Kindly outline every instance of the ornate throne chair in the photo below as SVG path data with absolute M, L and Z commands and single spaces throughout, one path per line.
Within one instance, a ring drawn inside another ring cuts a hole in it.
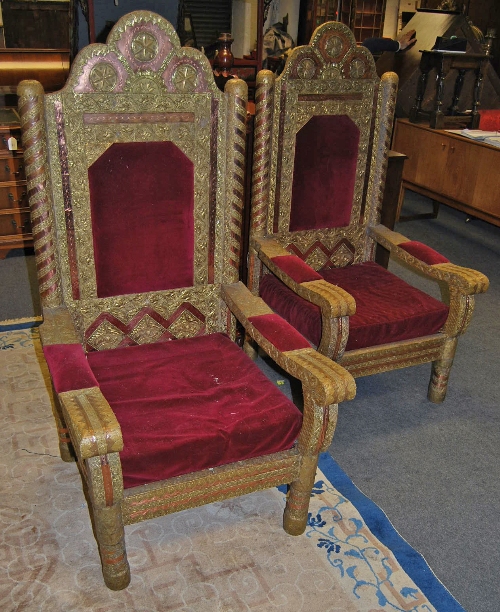
M 471 319 L 475 294 L 486 291 L 489 279 L 476 271 L 458 267 L 433 250 L 380 225 L 381 206 L 397 86 L 397 76 L 390 72 L 378 79 L 372 57 L 366 49 L 356 46 L 351 32 L 343 24 L 331 22 L 317 28 L 309 45 L 294 49 L 280 78 L 262 70 L 257 83 L 248 287 L 303 334 L 323 354 L 340 363 L 356 377 L 432 361 L 433 365 L 428 399 L 437 403 L 443 400 L 459 334 L 463 334 Z M 437 300 L 408 284 L 373 262 L 377 242 L 417 273 L 435 280 L 443 286 L 444 301 Z
M 239 79 L 229 81 L 224 94 L 216 88 L 208 60 L 196 50 L 180 47 L 174 28 L 157 14 L 141 11 L 124 16 L 111 31 L 107 43 L 88 46 L 76 57 L 67 84 L 61 91 L 46 96 L 37 81 L 23 81 L 18 89 L 40 291 L 43 304 L 42 345 L 54 387 L 54 410 L 63 460 L 77 459 L 83 477 L 106 583 L 112 590 L 126 587 L 131 577 L 124 542 L 124 525 L 284 483 L 291 484 L 283 525 L 291 535 L 303 532 L 319 453 L 330 444 L 335 426 L 337 403 L 354 396 L 354 380 L 345 370 L 310 348 L 308 342 L 238 281 L 247 86 Z M 236 319 L 278 364 L 303 382 L 304 406 L 302 414 L 234 343 Z

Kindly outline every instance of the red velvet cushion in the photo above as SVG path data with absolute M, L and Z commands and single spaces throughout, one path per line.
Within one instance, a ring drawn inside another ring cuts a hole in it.
M 307 282 L 317 280 L 321 280 L 323 277 L 319 274 L 304 261 L 295 255 L 282 255 L 271 258 L 274 263 L 293 280 L 298 283 Z
M 443 263 L 449 263 L 449 260 L 438 252 L 422 243 L 417 241 L 407 241 L 399 244 L 399 247 L 423 262 L 429 265 L 433 265 Z
M 125 449 L 120 453 L 125 488 L 291 448 L 301 428 L 301 413 L 236 345 L 221 333 L 193 338 L 91 353 L 88 360 L 104 395 L 113 409 L 122 429 Z
M 293 327 L 289 323 L 279 316 L 275 314 L 268 314 L 250 317 L 249 320 L 255 328 L 281 352 L 296 350 L 306 348 L 311 348 L 306 339 Z
M 487 131 L 500 131 L 500 109 L 489 109 L 487 110 L 482 110 L 479 112 L 480 118 L 479 125 L 479 129 Z
M 448 307 L 438 300 L 411 286 L 374 262 L 368 262 L 342 268 L 321 270 L 325 280 L 341 287 L 350 293 L 356 300 L 356 313 L 349 318 L 350 326 L 347 350 L 351 350 L 419 337 L 435 333 L 441 329 L 447 319 Z M 320 309 L 295 294 L 273 275 L 269 274 L 262 279 L 260 291 L 261 296 L 271 308 L 286 319 L 301 333 L 317 346 L 320 342 L 322 329 Z
M 359 129 L 350 118 L 345 115 L 313 116 L 297 133 L 296 140 L 290 223 L 290 231 L 338 227 L 343 227 L 349 225 L 353 201 L 359 141 Z
M 43 350 L 55 389 L 57 393 L 93 387 L 97 386 L 98 384 L 91 370 L 81 344 L 58 344 L 44 346 Z
M 98 298 L 192 286 L 193 280 L 194 218 L 194 165 L 173 142 L 114 143 L 88 170 Z

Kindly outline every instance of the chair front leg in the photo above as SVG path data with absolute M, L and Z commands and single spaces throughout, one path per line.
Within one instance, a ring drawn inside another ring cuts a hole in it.
M 432 370 L 428 390 L 428 400 L 434 403 L 442 403 L 446 396 L 449 377 L 458 341 L 456 337 L 447 339 L 442 349 L 441 357 L 432 363 Z
M 120 590 L 126 588 L 130 582 L 130 570 L 126 553 L 124 528 L 121 507 L 123 484 L 117 486 L 116 480 L 122 481 L 120 460 L 117 452 L 106 455 L 89 458 L 85 462 L 89 493 L 89 498 L 95 533 L 101 559 L 103 576 L 106 586 L 113 590 Z
M 309 410 L 305 405 L 303 431 L 299 440 L 299 446 L 301 450 L 302 460 L 298 478 L 290 484 L 290 488 L 284 515 L 284 530 L 291 535 L 300 535 L 306 530 L 311 493 L 315 482 L 319 453 L 325 450 L 331 445 L 337 422 L 338 412 L 338 404 L 334 404 L 324 407 L 315 404 L 308 392 L 304 390 L 304 402 L 308 404 Z
M 318 453 L 311 455 L 306 455 L 302 457 L 300 470 L 298 478 L 291 483 L 284 513 L 283 522 L 284 530 L 290 535 L 297 536 L 303 534 L 307 526 L 308 514 L 311 493 L 315 480 L 318 461 Z

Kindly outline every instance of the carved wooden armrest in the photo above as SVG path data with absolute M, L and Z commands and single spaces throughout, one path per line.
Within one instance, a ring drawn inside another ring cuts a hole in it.
M 70 314 L 66 306 L 52 308 L 44 308 L 43 314 L 44 318 L 40 331 L 44 353 L 54 386 L 75 451 L 81 460 L 120 451 L 124 448 L 120 426 L 111 408 L 99 389 L 98 384 L 88 363 Z
M 412 242 L 408 238 L 381 225 L 369 228 L 370 235 L 380 244 L 390 251 L 392 255 L 398 258 L 415 271 L 431 279 L 447 284 L 451 292 L 458 293 L 462 295 L 473 295 L 485 292 L 489 286 L 489 280 L 485 275 L 478 271 L 453 264 L 436 252 L 426 247 L 432 259 L 424 261 L 405 249 L 403 245 Z M 428 263 L 433 260 L 437 263 Z
M 39 329 L 42 343 L 43 346 L 58 344 L 69 344 L 80 343 L 81 340 L 75 328 L 70 314 L 68 310 L 64 305 L 59 307 L 49 308 L 43 308 L 43 322 Z
M 91 387 L 83 389 L 69 391 L 58 394 L 67 426 L 69 430 L 74 449 L 80 459 L 87 459 L 123 450 L 123 441 L 120 426 L 111 408 L 98 387 Z
M 254 240 L 254 246 L 258 251 L 259 257 L 266 267 L 299 296 L 320 307 L 322 319 L 322 336 L 318 351 L 336 361 L 342 356 L 347 342 L 349 326 L 347 318 L 355 313 L 356 307 L 354 298 L 345 290 L 324 280 L 321 276 L 297 256 L 291 254 L 272 239 Z
M 224 285 L 223 290 L 224 298 L 228 306 L 243 326 L 251 338 L 281 367 L 288 373 L 302 382 L 305 394 L 310 394 L 318 405 L 325 406 L 354 398 L 356 386 L 353 377 L 343 368 L 336 363 L 320 354 L 291 326 L 268 307 L 261 298 L 254 295 L 240 282 L 230 285 Z

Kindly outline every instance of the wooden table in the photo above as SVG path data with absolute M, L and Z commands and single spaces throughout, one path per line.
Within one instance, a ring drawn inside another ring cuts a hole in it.
M 410 121 L 416 123 L 426 116 L 430 119 L 430 127 L 443 130 L 445 123 L 459 122 L 468 124 L 473 130 L 479 126 L 479 115 L 478 110 L 484 71 L 490 56 L 474 53 L 457 53 L 437 51 L 420 51 L 422 55 L 420 63 L 420 75 L 417 86 L 417 92 L 415 102 L 410 111 Z M 472 113 L 469 117 L 459 113 L 458 107 L 466 72 L 472 69 L 475 73 Z M 425 93 L 429 74 L 432 69 L 436 69 L 436 87 L 433 110 L 429 113 L 422 110 L 421 106 Z M 445 115 L 442 109 L 445 77 L 452 70 L 457 70 L 452 104 Z
M 407 155 L 403 171 L 403 192 L 400 199 L 398 215 L 401 208 L 405 189 L 410 189 L 434 200 L 451 206 L 472 216 L 500 226 L 500 148 L 489 145 L 443 130 L 437 130 L 423 124 L 415 124 L 406 119 L 397 119 L 395 126 L 392 148 Z

